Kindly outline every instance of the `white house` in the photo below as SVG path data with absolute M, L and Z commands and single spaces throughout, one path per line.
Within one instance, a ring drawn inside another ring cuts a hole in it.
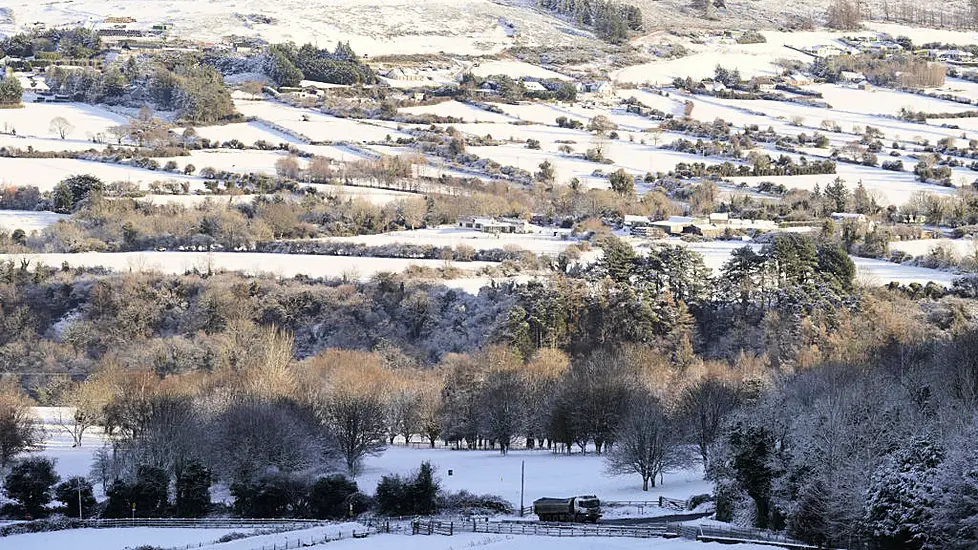
M 844 82 L 857 83 L 865 82 L 867 80 L 864 74 L 860 72 L 846 71 L 841 71 L 840 75 L 840 79 Z
M 458 218 L 458 228 L 471 229 L 488 233 L 526 233 L 530 232 L 530 226 L 525 220 L 514 218 L 499 218 L 476 216 L 467 216 Z
M 534 81 L 523 81 L 523 85 L 527 92 L 546 92 L 547 88 L 543 86 L 540 82 Z

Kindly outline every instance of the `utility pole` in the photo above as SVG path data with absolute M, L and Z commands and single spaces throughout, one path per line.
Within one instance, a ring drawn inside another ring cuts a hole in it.
M 521 487 L 520 510 L 520 516 L 522 517 L 524 514 L 524 498 L 525 476 L 525 460 L 521 460 Z

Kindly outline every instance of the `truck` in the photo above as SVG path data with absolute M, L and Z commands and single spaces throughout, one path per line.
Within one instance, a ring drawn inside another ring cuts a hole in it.
M 546 497 L 538 499 L 533 502 L 533 511 L 541 521 L 574 522 L 582 523 L 587 522 L 596 522 L 601 517 L 600 502 L 595 495 L 585 495 L 567 498 L 554 498 Z

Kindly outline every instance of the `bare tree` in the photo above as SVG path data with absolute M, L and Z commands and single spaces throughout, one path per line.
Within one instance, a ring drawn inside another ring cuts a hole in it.
M 299 177 L 300 169 L 298 158 L 293 155 L 280 158 L 275 163 L 276 173 L 281 178 L 293 180 L 297 179 Z
M 655 477 L 662 474 L 667 469 L 686 466 L 690 461 L 689 454 L 680 441 L 679 431 L 658 399 L 649 394 L 641 393 L 633 397 L 627 412 L 616 434 L 616 443 L 606 456 L 608 471 L 620 474 L 633 473 L 641 476 L 643 483 L 643 490 L 648 492 L 650 485 L 655 488 Z
M 855 30 L 859 28 L 861 24 L 862 16 L 858 0 L 836 0 L 828 9 L 826 25 L 831 28 L 839 30 Z
M 721 380 L 713 378 L 708 378 L 686 388 L 683 393 L 683 411 L 692 433 L 693 438 L 699 449 L 705 470 L 709 463 L 709 451 L 714 442 L 719 438 L 724 421 L 733 411 L 739 400 L 736 388 Z
M 62 139 L 66 139 L 66 136 L 74 130 L 74 126 L 65 118 L 60 116 L 52 119 L 50 123 L 50 131 L 57 133 Z
M 518 435 L 525 432 L 526 422 L 526 408 L 524 404 L 524 385 L 518 371 L 513 369 L 501 369 L 488 373 L 482 393 L 483 401 L 482 407 L 483 415 L 482 422 L 485 434 L 493 441 L 499 444 L 501 453 L 507 454 L 513 439 Z
M 60 409 L 56 415 L 56 423 L 72 437 L 74 447 L 81 447 L 84 433 L 102 421 L 104 408 L 109 400 L 108 387 L 94 378 L 76 385 L 69 390 L 65 400 L 69 407 Z
M 379 355 L 365 352 L 338 350 L 331 350 L 309 360 L 305 363 L 308 396 L 312 399 L 323 425 L 329 433 L 338 453 L 342 456 L 349 474 L 355 475 L 359 472 L 363 459 L 382 450 L 387 432 L 385 420 L 388 406 L 385 399 L 388 394 L 389 373 L 383 369 Z
M 0 386 L 0 470 L 5 470 L 16 456 L 22 452 L 32 450 L 42 443 L 44 439 L 43 429 L 37 417 L 31 412 L 28 400 L 22 393 L 18 387 L 11 383 L 5 383 Z

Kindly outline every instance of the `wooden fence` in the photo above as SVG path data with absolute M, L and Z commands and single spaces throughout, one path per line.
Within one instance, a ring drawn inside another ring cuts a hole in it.
M 426 535 L 439 534 L 449 536 L 459 532 L 470 532 L 474 533 L 524 535 L 560 537 L 620 537 L 643 538 L 678 536 L 678 528 L 666 524 L 640 527 L 608 525 L 563 524 L 532 522 L 497 522 L 469 521 L 451 522 L 431 520 L 425 521 L 418 520 L 412 523 L 412 533 Z

